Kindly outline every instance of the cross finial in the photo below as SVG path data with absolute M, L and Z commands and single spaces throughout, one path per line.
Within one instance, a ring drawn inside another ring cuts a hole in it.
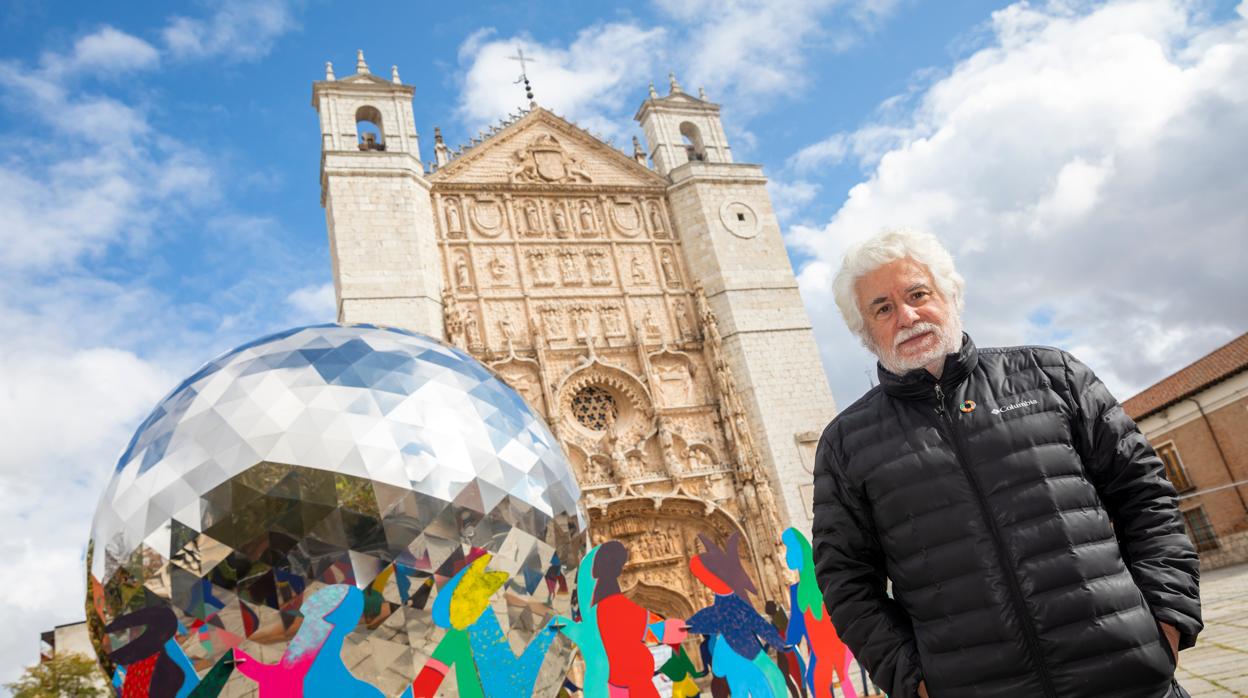
M 357 49 L 357 74 L 369 74 L 370 72 L 369 67 L 365 61 L 363 49 Z
M 525 89 L 526 96 L 530 101 L 531 108 L 536 106 L 532 85 L 527 75 L 527 63 L 536 63 L 537 61 L 524 55 L 522 48 L 518 47 L 516 56 L 510 56 L 509 59 L 519 61 L 521 66 L 521 76 L 514 82 L 517 84 L 523 82 Z

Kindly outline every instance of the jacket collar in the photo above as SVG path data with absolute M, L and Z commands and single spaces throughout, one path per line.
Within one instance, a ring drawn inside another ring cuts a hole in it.
M 929 398 L 934 395 L 934 388 L 938 381 L 924 368 L 912 370 L 902 375 L 898 375 L 890 372 L 877 362 L 877 372 L 881 387 L 890 396 L 903 399 L 920 399 Z M 963 333 L 962 345 L 958 352 L 946 355 L 944 367 L 939 383 L 946 392 L 950 392 L 966 379 L 978 364 L 978 352 L 969 335 Z

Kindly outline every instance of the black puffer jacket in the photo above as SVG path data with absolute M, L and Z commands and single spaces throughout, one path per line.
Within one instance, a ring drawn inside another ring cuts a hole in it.
M 899 377 L 880 369 L 881 384 L 841 413 L 825 430 L 818 447 L 815 477 L 813 541 L 818 580 L 837 631 L 879 685 L 894 698 L 909 698 L 924 678 L 930 695 L 1059 698 L 1159 697 L 1172 694 L 1173 659 L 1156 620 L 1168 621 L 1182 632 L 1180 647 L 1190 647 L 1201 629 L 1197 555 L 1187 536 L 1162 464 L 1127 415 L 1089 369 L 1061 350 L 1037 347 L 976 350 L 968 336 L 960 352 L 949 356 L 939 382 L 923 369 Z

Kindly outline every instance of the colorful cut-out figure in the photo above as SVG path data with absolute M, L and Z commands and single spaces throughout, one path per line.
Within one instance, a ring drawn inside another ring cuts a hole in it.
M 343 662 L 341 655 L 346 636 L 356 627 L 364 608 L 364 594 L 353 585 L 335 584 L 319 590 L 306 598 L 301 607 L 303 620 L 298 632 L 277 664 L 269 665 L 256 660 L 240 649 L 234 649 L 238 671 L 259 684 L 259 698 L 299 698 L 305 695 L 330 695 L 357 698 L 382 698 L 382 692 L 352 675 Z
M 431 658 L 412 684 L 411 695 L 415 698 L 433 696 L 451 667 L 455 667 L 459 696 L 489 696 L 493 698 L 529 698 L 548 649 L 555 637 L 554 627 L 542 628 L 519 656 L 514 654 L 493 610 L 489 608 L 490 598 L 509 578 L 508 573 L 485 570 L 492 556 L 487 553 L 480 555 L 448 581 L 435 599 L 432 613 L 434 622 L 447 630 Z
M 844 698 L 858 698 L 849 673 L 849 666 L 853 656 L 837 635 L 817 584 L 811 544 L 796 528 L 789 528 L 782 535 L 782 541 L 786 547 L 786 565 L 799 573 L 799 581 L 790 586 L 790 606 L 792 610 L 786 640 L 791 645 L 797 645 L 805 638 L 810 659 L 806 672 L 806 683 L 816 698 L 832 698 L 834 674 L 839 677 Z
M 763 649 L 762 642 L 779 651 L 786 649 L 784 642 L 774 627 L 749 604 L 747 594 L 757 590 L 741 565 L 739 553 L 740 533 L 733 533 L 722 550 L 704 535 L 699 533 L 699 538 L 707 551 L 692 558 L 690 565 L 695 576 L 715 593 L 713 605 L 697 612 L 688 621 L 690 632 L 713 636 L 711 669 L 714 674 L 725 679 L 734 698 L 783 698 L 787 693 L 783 674 Z
M 707 671 L 698 672 L 694 664 L 682 645 L 678 644 L 671 647 L 673 655 L 662 664 L 657 670 L 672 681 L 672 698 L 695 698 L 700 695 L 700 689 L 694 681 L 695 678 L 700 678 L 706 675 Z
M 581 559 L 576 576 L 576 589 L 572 599 L 573 619 L 557 616 L 553 623 L 562 634 L 577 645 L 585 667 L 581 690 L 585 698 L 609 698 L 608 682 L 609 668 L 607 657 L 593 603 L 596 581 L 593 574 L 594 563 L 600 547 L 594 547 Z
M 647 645 L 658 644 L 679 644 L 686 635 L 683 622 L 676 619 L 664 619 L 635 603 L 621 593 L 617 579 L 628 559 L 627 549 L 617 541 L 609 541 L 599 546 L 593 565 L 594 589 L 593 604 L 608 661 L 610 688 L 614 695 L 631 698 L 657 698 L 659 694 L 653 683 L 654 658 Z
M 802 655 L 793 648 L 779 652 L 776 661 L 784 676 L 789 693 L 790 698 L 807 698 L 806 671 Z M 765 604 L 765 612 L 770 619 L 773 625 L 788 642 L 787 632 L 789 625 L 789 618 L 785 610 L 772 600 L 768 600 Z
M 179 646 L 172 640 L 178 630 L 178 622 L 171 608 L 160 606 L 145 608 L 120 616 L 105 627 L 105 631 L 111 633 L 143 626 L 143 632 L 124 646 L 109 652 L 109 658 L 125 670 L 119 670 L 121 698 L 183 698 L 199 683 L 196 674 L 185 670 L 190 665 Z

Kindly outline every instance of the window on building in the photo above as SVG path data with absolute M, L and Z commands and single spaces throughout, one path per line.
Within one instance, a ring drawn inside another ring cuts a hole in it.
M 689 161 L 706 161 L 706 156 L 705 149 L 700 132 L 696 125 L 690 122 L 684 122 L 680 124 L 679 131 L 682 137 Z
M 1165 465 L 1166 475 L 1177 491 L 1182 492 L 1190 490 L 1194 488 L 1183 466 L 1176 448 L 1172 442 L 1157 447 L 1156 452 Z
M 1216 534 L 1209 520 L 1202 507 L 1197 507 L 1183 512 L 1189 535 L 1193 541 L 1198 551 L 1217 550 L 1220 546 Z
M 371 106 L 363 106 L 358 109 L 356 114 L 358 145 L 360 150 L 369 151 L 386 151 L 382 130 L 382 118 L 379 110 Z

